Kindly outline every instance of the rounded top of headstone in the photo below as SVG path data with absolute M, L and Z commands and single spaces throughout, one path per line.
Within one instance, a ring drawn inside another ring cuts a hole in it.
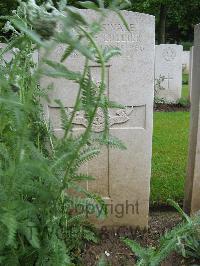
M 172 44 L 159 44 L 161 45 L 156 45 L 156 49 L 160 51 L 164 60 L 168 62 L 172 61 L 176 58 L 177 54 L 178 53 L 182 52 L 183 48 L 183 46 L 182 45 Z
M 169 51 L 176 50 L 180 51 L 181 49 L 183 52 L 183 46 L 182 45 L 172 44 L 159 44 L 161 45 L 156 45 L 156 49 L 158 49 L 165 50 L 165 49 Z
M 195 26 L 194 33 L 194 46 L 199 46 L 200 44 L 200 24 L 198 24 Z
M 135 12 L 131 11 L 123 10 L 119 12 L 126 18 L 124 19 L 132 19 L 132 18 L 136 21 L 134 22 L 140 21 L 144 21 L 146 23 L 154 23 L 155 19 L 155 16 L 144 13 Z M 79 12 L 87 14 L 87 17 L 96 18 L 98 12 L 88 9 L 79 9 Z M 111 10 L 109 11 L 108 9 L 108 13 L 113 13 L 113 15 L 114 16 L 110 17 L 114 19 L 115 15 L 117 18 L 117 14 L 113 11 Z M 94 15 L 95 13 L 95 17 Z
M 176 44 L 170 44 L 166 43 L 168 44 L 160 44 L 155 46 L 158 47 L 180 47 L 180 48 L 184 46 Z
M 154 19 L 155 19 L 155 16 L 145 13 L 133 12 L 134 11 L 121 10 L 120 12 L 126 15 L 127 16 L 134 16 L 132 15 L 143 17 Z

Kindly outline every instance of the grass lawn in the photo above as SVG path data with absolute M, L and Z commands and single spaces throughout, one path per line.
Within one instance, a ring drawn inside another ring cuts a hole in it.
M 171 198 L 177 201 L 182 201 L 183 197 L 184 189 L 184 181 L 186 173 L 187 156 L 188 148 L 189 122 L 189 112 L 156 112 L 154 115 L 154 125 L 153 148 L 152 174 L 151 187 L 151 204 L 159 205 L 166 204 L 167 199 Z
M 169 198 L 176 200 L 174 201 L 182 202 L 184 193 L 184 182 L 186 174 L 187 157 L 188 149 L 189 127 L 189 112 L 154 112 L 154 124 L 153 147 L 152 173 L 151 186 L 151 205 L 166 205 Z M 183 79 L 184 81 L 183 89 L 183 93 L 182 97 L 187 98 L 188 92 L 188 87 L 187 82 L 188 76 L 184 75 Z
M 189 94 L 188 89 L 188 85 L 183 85 L 182 94 L 182 98 L 187 99 L 188 99 L 188 95 L 189 97 L 188 92 Z

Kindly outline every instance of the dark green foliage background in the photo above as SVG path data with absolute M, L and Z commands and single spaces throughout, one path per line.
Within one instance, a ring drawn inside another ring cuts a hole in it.
M 161 17 L 161 11 L 164 7 L 166 11 L 166 21 L 165 32 L 166 30 L 165 42 L 169 43 L 182 43 L 187 51 L 193 41 L 193 33 L 194 25 L 200 23 L 200 1 L 196 0 L 177 0 L 179 1 L 171 0 L 132 0 L 131 3 L 132 5 L 129 9 L 134 11 L 146 13 L 154 15 L 156 18 L 156 36 L 159 43 L 159 31 L 160 26 L 159 22 Z M 16 9 L 17 4 L 17 0 L 1 0 L 0 5 L 0 15 L 6 15 L 10 14 L 12 10 Z M 73 5 L 78 6 L 78 1 L 74 0 L 71 0 L 67 3 Z M 37 0 L 36 2 L 40 4 L 46 2 L 45 0 Z M 0 22 L 0 29 L 3 25 L 3 22 Z M 57 0 L 53 0 L 53 1 L 56 6 Z M 112 1 L 107 0 L 107 4 Z M 3 33 L 0 34 L 3 35 Z

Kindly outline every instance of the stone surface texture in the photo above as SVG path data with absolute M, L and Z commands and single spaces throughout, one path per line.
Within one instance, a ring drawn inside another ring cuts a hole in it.
M 12 58 L 12 53 L 10 52 L 8 52 L 3 55 L 3 59 L 7 62 L 10 62 Z M 0 50 L 2 50 L 6 48 L 6 44 L 4 43 L 0 43 Z
M 13 54 L 13 49 L 17 49 L 15 48 L 12 49 L 12 51 L 6 52 L 3 57 L 6 62 L 10 62 L 12 60 Z M 38 62 L 39 55 L 38 50 L 35 50 L 33 53 L 33 60 L 36 65 Z M 5 49 L 7 45 L 8 44 L 2 43 L 0 43 L 0 50 L 3 49 Z
M 183 51 L 182 58 L 182 65 L 184 73 L 189 74 L 190 66 L 190 51 Z
M 195 47 L 191 47 L 190 52 L 190 57 L 189 72 L 189 98 L 191 101 L 191 96 L 192 84 L 192 80 L 193 66 L 193 48 Z
M 200 209 L 200 24 L 195 26 L 195 38 L 193 52 L 192 80 L 191 101 L 191 108 L 190 131 L 190 139 L 189 150 L 188 165 L 188 169 L 185 187 L 185 198 L 184 207 L 186 212 L 193 214 Z
M 123 55 L 113 58 L 106 66 L 106 77 L 107 93 L 110 100 L 118 102 L 126 106 L 126 109 L 113 109 L 109 111 L 110 134 L 117 137 L 122 140 L 127 147 L 125 151 L 104 148 L 100 156 L 96 159 L 89 162 L 85 169 L 90 174 L 95 176 L 97 180 L 86 183 L 87 190 L 99 193 L 105 200 L 108 205 L 108 218 L 102 221 L 97 222 L 100 226 L 104 225 L 113 226 L 128 225 L 146 227 L 148 222 L 151 166 L 152 144 L 153 106 L 154 82 L 155 35 L 155 21 L 153 16 L 125 11 L 121 12 L 129 25 L 130 31 L 127 30 L 117 15 L 112 13 L 107 17 L 103 23 L 103 30 L 97 37 L 97 41 L 102 47 L 109 46 L 119 47 Z M 42 78 L 41 85 L 46 87 L 52 82 L 55 88 L 49 95 L 51 99 L 51 103 L 46 106 L 46 112 L 47 118 L 51 120 L 56 134 L 61 135 L 62 131 L 60 126 L 59 111 L 53 99 L 60 99 L 65 107 L 67 112 L 70 112 L 73 108 L 77 92 L 77 85 L 69 81 L 61 79 Z M 83 68 L 83 59 L 79 54 L 74 53 L 65 64 L 70 69 L 81 71 Z M 81 132 L 87 126 L 87 122 L 84 118 L 84 114 L 81 110 L 74 120 L 74 131 Z M 98 110 L 97 119 L 93 125 L 93 131 L 98 133 L 102 131 L 102 115 L 101 110 Z M 60 44 L 48 58 L 54 61 L 58 61 L 65 48 Z M 98 83 L 100 75 L 100 69 L 97 64 L 91 63 L 90 65 L 93 80 Z M 94 12 L 89 10 L 80 12 L 91 20 L 96 19 L 98 15 Z

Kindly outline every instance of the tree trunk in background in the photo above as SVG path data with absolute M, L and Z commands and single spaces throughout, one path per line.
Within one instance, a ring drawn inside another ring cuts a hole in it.
M 165 43 L 165 38 L 166 24 L 167 10 L 167 6 L 163 4 L 161 4 L 160 7 L 160 13 L 158 25 L 158 44 L 162 44 Z

